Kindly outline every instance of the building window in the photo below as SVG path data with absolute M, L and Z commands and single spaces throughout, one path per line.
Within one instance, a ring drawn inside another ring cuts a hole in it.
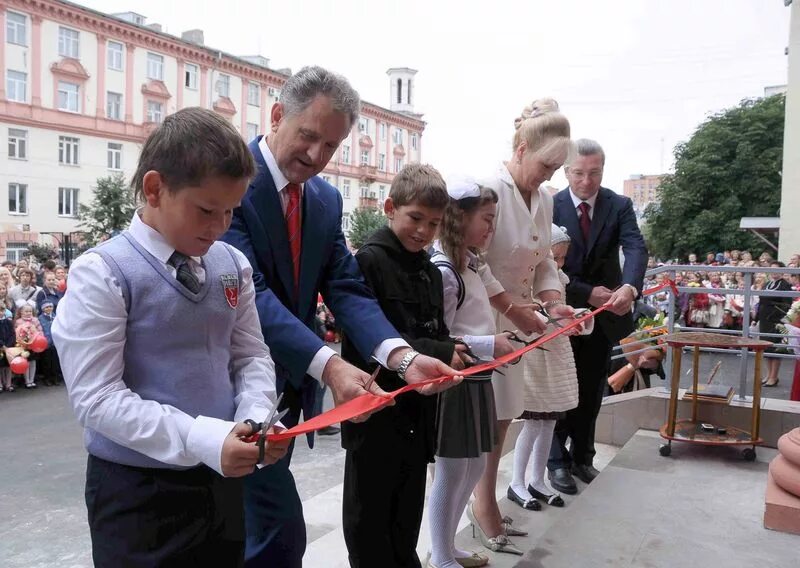
M 379 196 L 381 204 L 383 203 L 383 202 L 386 198 L 386 186 L 384 185 L 380 185 L 379 188 Z
M 350 146 L 348 145 L 343 145 L 342 148 L 342 163 L 347 164 L 351 163 L 350 162 Z
M 347 233 L 350 229 L 350 221 L 349 216 L 350 216 L 349 212 L 344 212 L 342 215 L 342 231 Z
M 367 118 L 361 117 L 359 119 L 359 132 L 362 133 L 367 133 L 369 124 L 369 120 Z
M 246 123 L 247 133 L 247 137 L 246 139 L 248 142 L 254 140 L 258 135 L 259 125 L 254 123 Z
M 76 188 L 63 188 L 62 186 L 59 190 L 58 215 L 64 217 L 76 217 L 78 210 L 78 194 L 79 190 Z
M 28 256 L 29 243 L 21 242 L 6 242 L 6 259 L 16 264 L 20 260 Z
M 396 173 L 400 172 L 403 167 L 403 159 L 401 158 L 395 158 L 395 171 Z
M 398 104 L 402 102 L 402 79 L 398 78 L 397 81 L 397 92 L 396 101 Z
M 27 185 L 18 183 L 10 183 L 8 187 L 9 189 L 9 214 L 24 215 L 28 213 L 27 204 Z
M 8 70 L 7 73 L 7 99 L 10 101 L 25 103 L 27 99 L 26 96 L 26 88 L 27 74 L 22 72 Z
M 59 163 L 67 165 L 78 165 L 79 151 L 79 139 L 74 137 L 60 136 L 59 139 Z
M 260 87 L 258 84 L 252 83 L 248 83 L 248 104 L 255 106 L 260 106 Z
M 79 33 L 78 31 L 63 27 L 59 27 L 58 50 L 59 55 L 63 57 L 68 57 L 78 59 L 79 57 Z
M 160 55 L 152 53 L 147 53 L 147 76 L 149 79 L 163 81 L 163 72 L 164 58 Z
M 108 91 L 107 94 L 107 118 L 114 120 L 121 120 L 122 116 L 121 114 L 122 104 L 122 94 L 112 92 Z
M 217 92 L 220 97 L 229 97 L 230 89 L 230 75 L 220 74 L 217 81 L 216 88 Z
M 79 85 L 62 81 L 58 81 L 58 109 L 60 110 L 72 112 L 79 112 Z
M 363 183 L 361 184 L 360 185 L 360 197 L 363 198 L 367 198 L 369 195 L 369 184 Z
M 418 141 L 417 134 L 412 132 L 411 137 L 411 145 L 412 149 L 417 150 Z
M 386 169 L 386 156 L 384 153 L 380 153 L 378 157 L 378 167 L 379 171 L 385 171 Z
M 360 158 L 361 160 L 361 165 L 369 165 L 370 163 L 370 155 L 369 150 L 363 150 L 362 149 Z
M 346 179 L 342 181 L 342 192 L 343 196 L 346 200 L 350 198 L 350 180 Z
M 185 87 L 192 90 L 197 90 L 198 80 L 198 67 L 193 64 L 185 64 Z
M 27 159 L 27 131 L 25 130 L 9 128 L 8 149 L 8 157 L 16 159 Z
M 121 43 L 113 41 L 108 41 L 107 48 L 107 65 L 109 69 L 121 71 L 123 70 L 123 46 Z
M 27 17 L 23 14 L 7 11 L 6 14 L 6 34 L 7 42 L 24 46 L 27 46 Z
M 154 101 L 147 101 L 147 122 L 156 123 L 161 123 L 163 119 L 163 107 L 162 103 Z
M 386 123 L 380 123 L 379 129 L 380 133 L 380 140 L 385 141 L 386 139 L 387 127 Z
M 113 170 L 121 170 L 122 168 L 121 164 L 122 154 L 122 143 L 113 143 L 109 142 L 107 150 L 107 165 L 108 169 Z
M 399 128 L 395 130 L 394 135 L 394 143 L 397 145 L 402 145 L 403 141 L 403 130 Z

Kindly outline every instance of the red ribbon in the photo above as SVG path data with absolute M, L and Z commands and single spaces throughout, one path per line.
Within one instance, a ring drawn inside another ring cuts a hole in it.
M 268 435 L 268 441 L 278 441 L 309 433 L 339 423 L 350 420 L 358 416 L 376 411 L 390 404 L 393 399 L 402 394 L 430 384 L 438 384 L 452 380 L 452 376 L 445 375 L 439 377 L 408 385 L 394 391 L 389 392 L 384 396 L 367 393 L 316 416 L 294 427 L 281 432 Z M 605 304 L 600 307 L 575 319 L 567 325 L 539 338 L 535 341 L 511 353 L 497 358 L 490 362 L 474 366 L 459 372 L 460 376 L 467 376 L 495 369 L 577 327 L 598 314 L 609 309 L 611 304 Z M 668 287 L 677 295 L 677 289 L 670 279 L 663 284 L 647 290 L 642 295 L 650 295 L 658 292 Z

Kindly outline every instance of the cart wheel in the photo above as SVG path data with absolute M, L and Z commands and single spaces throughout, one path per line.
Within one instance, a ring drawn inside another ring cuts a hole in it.
M 756 452 L 754 448 L 745 448 L 742 452 L 742 457 L 743 457 L 745 461 L 749 461 L 750 462 L 755 461 L 756 457 Z
M 661 456 L 667 457 L 671 455 L 671 445 L 667 444 L 662 444 L 659 449 L 659 452 Z

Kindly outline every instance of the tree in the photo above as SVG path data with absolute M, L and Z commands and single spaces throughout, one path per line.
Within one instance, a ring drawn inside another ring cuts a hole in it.
M 365 208 L 356 208 L 350 216 L 350 223 L 349 240 L 351 245 L 356 249 L 360 248 L 371 234 L 386 224 L 386 217 L 377 209 L 367 207 Z
M 749 233 L 739 229 L 740 218 L 747 216 L 777 216 L 780 205 L 784 120 L 784 95 L 776 95 L 765 99 L 745 100 L 738 106 L 713 115 L 700 125 L 690 139 L 675 148 L 675 173 L 665 177 L 658 190 L 659 202 L 649 205 L 645 213 L 650 252 L 661 258 L 684 258 L 693 251 L 699 255 L 731 249 L 763 249 L 763 243 Z
M 130 222 L 135 209 L 135 205 L 131 188 L 126 184 L 122 174 L 117 174 L 98 179 L 91 205 L 81 204 L 79 213 L 80 227 L 84 229 L 87 243 L 93 245 L 126 228 Z
M 30 243 L 28 246 L 28 254 L 37 260 L 37 262 L 41 264 L 48 260 L 54 260 L 59 257 L 59 253 L 56 247 L 52 245 L 45 245 L 37 243 Z

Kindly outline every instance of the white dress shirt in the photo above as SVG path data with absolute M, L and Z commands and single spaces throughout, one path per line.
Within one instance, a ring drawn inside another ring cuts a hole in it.
M 233 249 L 241 266 L 242 274 L 235 326 L 232 332 L 230 369 L 233 377 L 236 410 L 233 422 L 202 416 L 194 418 L 173 406 L 143 399 L 127 387 L 123 380 L 127 311 L 120 286 L 102 257 L 94 253 L 87 253 L 79 257 L 70 268 L 68 292 L 60 302 L 52 330 L 53 339 L 59 353 L 70 400 L 81 424 L 98 432 L 113 441 L 166 464 L 189 467 L 204 463 L 222 475 L 221 453 L 224 440 L 236 423 L 249 418 L 262 422 L 276 402 L 274 363 L 264 342 L 254 300 L 255 296 L 251 266 L 243 254 Z M 136 212 L 129 228 L 130 235 L 174 275 L 177 270 L 166 263 L 175 249 L 154 229 L 143 222 Z M 206 279 L 200 258 L 195 257 L 188 263 L 201 282 Z M 170 356 L 156 353 L 142 356 Z
M 589 213 L 590 221 L 593 217 L 594 209 L 598 194 L 599 194 L 599 189 L 593 196 L 588 199 L 584 200 L 575 195 L 575 194 L 570 186 L 569 191 L 570 195 L 575 208 L 576 208 L 579 220 L 582 214 L 582 212 L 578 208 L 582 202 L 586 203 L 590 206 Z
M 281 171 L 273 154 L 267 143 L 267 136 L 263 136 L 259 142 L 259 148 L 274 182 L 280 198 L 284 215 L 285 216 L 289 199 L 288 194 L 282 190 L 290 183 Z M 321 382 L 324 369 L 330 358 L 338 353 L 324 344 L 315 354 L 306 372 L 310 376 Z M 406 341 L 400 338 L 391 338 L 380 343 L 372 354 L 372 358 L 384 367 L 388 368 L 388 359 L 392 351 L 398 348 L 411 347 Z M 300 197 L 302 201 L 304 184 L 300 184 Z M 302 216 L 302 206 L 300 210 Z

